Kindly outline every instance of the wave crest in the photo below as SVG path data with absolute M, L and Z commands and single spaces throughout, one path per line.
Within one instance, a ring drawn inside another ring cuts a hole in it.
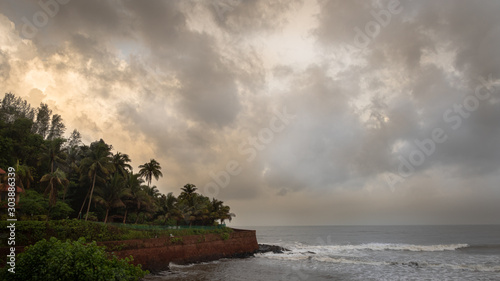
M 317 251 L 321 252 L 328 251 L 338 252 L 359 251 L 367 250 L 376 251 L 386 251 L 390 250 L 395 251 L 406 251 L 425 252 L 448 251 L 453 251 L 462 248 L 470 247 L 468 244 L 448 244 L 426 245 L 405 244 L 383 243 L 365 243 L 367 244 L 351 245 L 331 245 L 317 246 L 295 245 L 294 250 L 297 250 L 299 252 L 306 251 L 310 251 L 314 252 Z

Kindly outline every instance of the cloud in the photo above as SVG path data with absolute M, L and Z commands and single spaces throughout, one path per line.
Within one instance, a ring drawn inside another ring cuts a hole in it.
M 495 190 L 500 158 L 499 62 L 500 22 L 497 16 L 500 6 L 497 1 L 395 1 L 224 1 L 209 3 L 197 1 L 92 1 L 69 1 L 30 39 L 22 37 L 23 17 L 30 19 L 40 8 L 36 1 L 4 1 L 0 3 L 0 77 L 6 89 L 26 98 L 33 103 L 48 102 L 64 119 L 69 131 L 77 127 L 87 142 L 103 138 L 118 151 L 130 154 L 135 167 L 153 158 L 162 163 L 164 178 L 157 184 L 162 192 L 178 191 L 187 182 L 194 183 L 202 190 L 225 170 L 231 160 L 241 165 L 241 173 L 230 177 L 227 186 L 220 187 L 217 196 L 232 206 L 242 224 L 271 213 L 274 221 L 329 223 L 403 222 L 407 220 L 432 223 L 434 219 L 444 221 L 473 222 L 480 217 L 486 222 L 499 222 L 490 214 L 499 209 L 494 201 L 500 195 Z M 401 183 L 391 189 L 385 176 L 397 174 L 402 158 L 407 159 L 420 148 L 417 143 L 429 139 L 438 127 L 448 137 Z M 277 133 L 260 149 L 249 144 L 253 138 L 258 140 L 275 116 L 284 108 L 296 117 Z M 477 107 L 462 116 L 456 106 L 470 108 L 481 77 L 490 80 L 491 98 L 478 101 Z M 257 204 L 263 207 L 254 214 L 241 216 L 238 212 L 250 212 Z M 399 12 L 389 14 L 389 6 Z

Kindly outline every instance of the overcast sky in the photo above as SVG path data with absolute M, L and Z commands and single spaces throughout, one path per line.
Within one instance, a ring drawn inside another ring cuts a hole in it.
M 153 158 L 160 162 L 164 177 L 155 183 L 161 192 L 179 194 L 181 187 L 188 182 L 197 185 L 201 193 L 224 200 L 237 216 L 230 225 L 278 225 L 500 223 L 500 0 L 389 1 L 295 1 L 225 0 L 217 1 L 47 0 L 37 1 L 1 0 L 0 5 L 0 91 L 16 93 L 36 106 L 42 101 L 63 117 L 69 134 L 75 128 L 80 131 L 86 144 L 102 138 L 117 151 L 131 155 L 134 169 Z

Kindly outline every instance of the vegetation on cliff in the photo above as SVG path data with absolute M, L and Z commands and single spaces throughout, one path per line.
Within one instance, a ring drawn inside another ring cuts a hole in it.
M 212 233 L 220 234 L 222 238 L 228 236 L 233 230 L 227 227 L 207 228 L 193 228 L 171 229 L 159 226 L 137 225 L 114 225 L 74 219 L 66 220 L 36 221 L 20 221 L 16 222 L 16 246 L 25 246 L 33 244 L 44 239 L 49 239 L 53 237 L 63 241 L 67 239 L 77 241 L 80 237 L 88 241 L 96 241 L 98 242 L 137 239 L 143 239 L 167 237 L 180 237 L 188 235 L 202 235 Z M 0 236 L 0 245 L 7 245 L 7 236 Z M 8 224 L 8 221 L 0 221 L 0 228 L 5 229 Z

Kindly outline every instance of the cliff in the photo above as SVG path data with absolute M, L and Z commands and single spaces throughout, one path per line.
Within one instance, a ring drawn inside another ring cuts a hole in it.
M 246 257 L 251 255 L 259 249 L 256 237 L 256 232 L 253 230 L 245 230 L 233 229 L 234 231 L 229 234 L 211 234 L 176 237 L 114 241 L 98 242 L 98 245 L 107 247 L 107 251 L 113 252 L 120 258 L 124 258 L 132 255 L 134 259 L 133 264 L 141 264 L 143 269 L 146 269 L 152 272 L 167 270 L 170 262 L 181 264 L 216 260 L 221 258 L 242 257 Z M 1 247 L 0 254 L 4 258 L 9 252 L 9 247 Z M 24 250 L 24 246 L 18 246 L 16 249 L 16 254 L 20 254 Z M 6 266 L 3 260 L 0 267 Z

